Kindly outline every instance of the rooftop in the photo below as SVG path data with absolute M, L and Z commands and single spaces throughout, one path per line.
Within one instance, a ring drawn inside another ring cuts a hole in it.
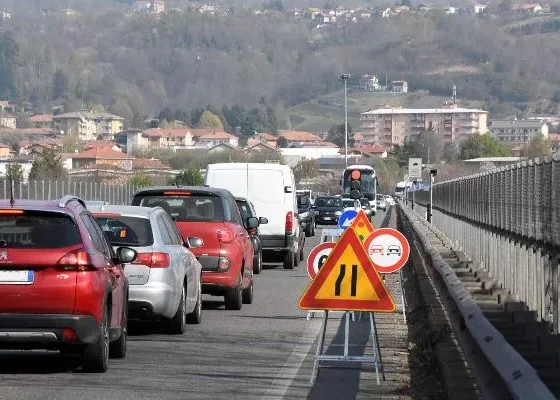
M 54 120 L 61 119 L 75 118 L 82 119 L 91 119 L 95 120 L 95 119 L 118 120 L 124 120 L 124 118 L 116 115 L 104 112 L 77 111 L 73 112 L 62 114 L 57 115 L 53 117 Z
M 361 115 L 390 115 L 397 114 L 395 115 L 404 114 L 449 114 L 472 113 L 487 113 L 487 111 L 482 110 L 478 109 L 458 108 L 421 108 L 417 109 L 401 108 L 383 108 L 379 109 L 371 110 L 361 113 Z
M 493 129 L 518 128 L 530 128 L 534 129 L 536 128 L 540 128 L 546 123 L 538 120 L 492 120 L 490 128 Z

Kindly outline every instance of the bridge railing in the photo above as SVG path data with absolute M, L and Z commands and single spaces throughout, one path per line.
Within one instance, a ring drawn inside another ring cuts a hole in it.
M 473 260 L 481 263 L 481 267 L 532 309 L 538 312 L 540 318 L 551 322 L 556 334 L 559 330 L 559 317 L 558 299 L 560 243 L 560 158 L 541 161 L 537 160 L 514 164 L 491 171 L 434 184 L 433 191 L 433 212 L 432 223 L 465 250 Z M 426 206 L 429 202 L 429 191 L 419 191 L 414 194 L 415 202 Z

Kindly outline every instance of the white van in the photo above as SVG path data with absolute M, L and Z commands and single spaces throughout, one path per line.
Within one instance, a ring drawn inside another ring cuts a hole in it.
M 295 182 L 292 169 L 288 165 L 261 163 L 219 163 L 208 165 L 205 180 L 205 184 L 211 187 L 228 189 L 234 196 L 247 198 L 252 202 L 258 216 L 268 218 L 268 224 L 259 226 L 263 253 L 263 257 L 267 262 L 272 257 L 282 256 L 284 268 L 291 269 L 303 259 L 303 248 L 305 237 L 300 228 L 297 216 L 297 206 Z

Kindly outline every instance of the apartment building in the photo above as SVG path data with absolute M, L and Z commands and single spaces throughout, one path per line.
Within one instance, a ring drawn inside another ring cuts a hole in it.
M 105 140 L 112 140 L 115 134 L 121 132 L 123 129 L 124 118 L 119 116 L 107 113 L 101 113 L 85 111 L 79 111 L 57 115 L 53 117 L 53 122 L 56 130 L 61 132 L 65 135 L 77 136 L 79 140 L 94 140 L 101 136 Z
M 548 124 L 539 120 L 492 120 L 490 127 L 491 134 L 501 141 L 508 143 L 515 143 L 519 144 L 528 142 L 536 135 L 541 134 L 544 138 L 548 138 Z
M 406 141 L 423 132 L 430 131 L 434 134 L 442 136 L 448 143 L 476 134 L 484 134 L 488 131 L 487 126 L 487 111 L 475 109 L 460 108 L 456 106 L 447 106 L 442 108 L 424 109 L 388 108 L 377 109 L 361 113 L 362 129 L 362 145 L 380 144 L 388 148 L 397 145 L 403 145 Z

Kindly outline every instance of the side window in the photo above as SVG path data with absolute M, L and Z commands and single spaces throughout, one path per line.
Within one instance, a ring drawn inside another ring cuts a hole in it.
M 235 199 L 230 199 L 228 203 L 228 208 L 230 208 L 230 211 L 232 215 L 231 222 L 244 226 L 239 209 L 237 206 Z
M 162 240 L 165 245 L 174 245 L 170 236 L 167 228 L 160 214 L 158 217 L 157 215 L 157 222 L 160 233 Z
M 178 231 L 173 221 L 169 218 L 168 214 L 163 214 L 162 213 L 161 218 L 167 229 L 169 237 L 170 237 L 172 245 L 176 245 L 181 246 L 183 242 L 181 236 Z
M 100 252 L 105 254 L 108 258 L 112 258 L 113 252 L 107 243 L 104 234 L 101 229 L 97 223 L 91 215 L 83 212 L 80 216 L 89 233 L 93 243 L 96 249 Z

